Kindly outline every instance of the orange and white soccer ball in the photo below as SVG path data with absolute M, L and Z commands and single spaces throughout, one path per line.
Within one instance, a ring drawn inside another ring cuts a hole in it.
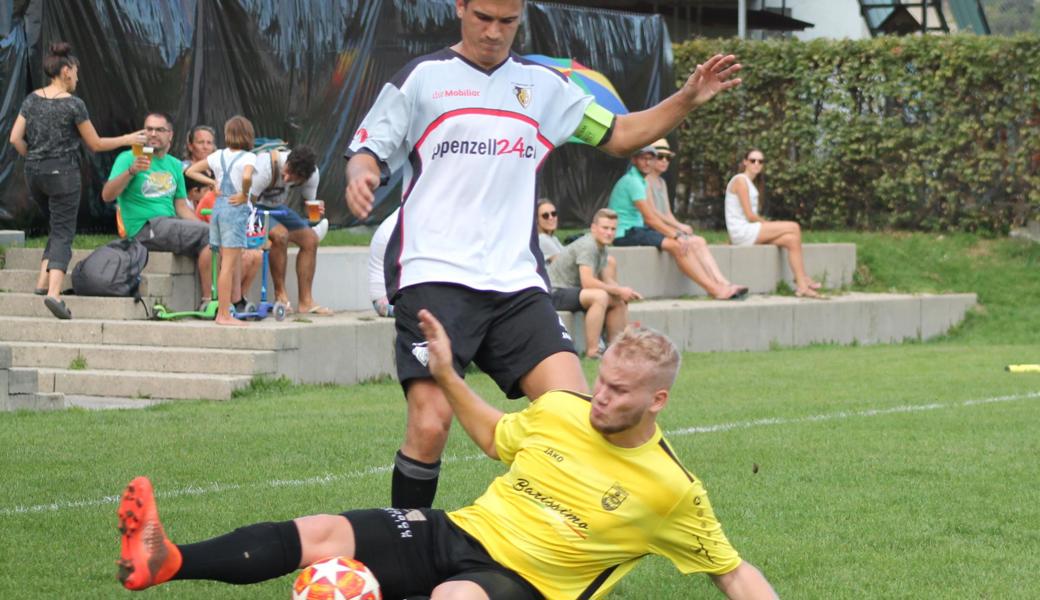
M 383 600 L 378 582 L 369 569 L 359 561 L 344 557 L 334 557 L 318 561 L 303 569 L 293 584 L 292 600 Z

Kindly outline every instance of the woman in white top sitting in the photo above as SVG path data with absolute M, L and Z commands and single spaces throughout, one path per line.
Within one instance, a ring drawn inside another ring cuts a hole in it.
M 804 268 L 801 231 L 799 224 L 792 221 L 768 221 L 759 215 L 759 193 L 753 181 L 764 169 L 764 154 L 759 149 L 751 149 L 742 161 L 742 171 L 731 179 L 727 187 L 725 199 L 725 218 L 728 232 L 732 245 L 772 244 L 787 249 L 790 266 L 795 278 L 796 287 L 795 294 L 800 297 L 823 298 L 817 291 L 822 286 L 810 278 Z
M 550 200 L 543 198 L 538 200 L 536 209 L 539 245 L 545 260 L 548 265 L 564 248 L 563 244 L 555 237 L 555 232 L 558 226 L 558 215 L 556 207 Z

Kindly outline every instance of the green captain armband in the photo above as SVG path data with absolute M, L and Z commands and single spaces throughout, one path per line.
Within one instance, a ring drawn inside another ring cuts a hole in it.
M 598 146 L 604 141 L 613 127 L 616 116 L 606 109 L 592 101 L 587 108 L 580 124 L 571 137 L 571 141 L 575 141 L 593 146 Z

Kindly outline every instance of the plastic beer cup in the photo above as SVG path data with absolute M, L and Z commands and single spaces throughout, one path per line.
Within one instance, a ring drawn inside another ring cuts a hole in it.
M 306 201 L 307 217 L 309 222 L 313 224 L 318 223 L 321 219 L 321 209 L 323 202 L 319 200 L 315 200 L 311 201 Z

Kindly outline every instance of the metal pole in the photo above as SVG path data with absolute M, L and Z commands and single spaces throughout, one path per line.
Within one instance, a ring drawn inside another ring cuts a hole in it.
M 738 0 L 738 38 L 742 39 L 746 39 L 747 35 L 747 0 Z

